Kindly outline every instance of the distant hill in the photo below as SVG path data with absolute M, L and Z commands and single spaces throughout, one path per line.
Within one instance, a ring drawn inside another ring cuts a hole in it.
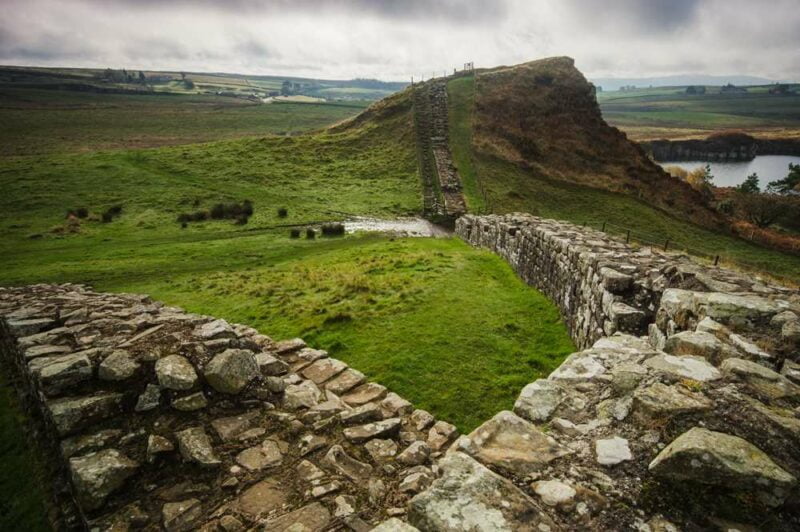
M 378 100 L 402 89 L 409 84 L 402 82 L 389 82 L 373 79 L 333 80 L 266 75 L 248 75 L 236 73 L 126 70 L 121 68 L 105 69 L 57 68 L 14 66 L 0 66 L 0 86 L 11 86 L 21 88 L 49 89 L 107 93 L 136 93 L 147 92 L 193 94 L 222 94 L 226 96 L 261 98 L 278 95 L 297 95 L 334 100 Z
M 692 85 L 705 85 L 718 86 L 727 84 L 740 85 L 762 85 L 787 81 L 785 80 L 775 80 L 761 77 L 741 75 L 670 75 L 672 76 L 627 78 L 618 78 L 610 77 L 589 79 L 592 83 L 606 91 L 615 91 L 624 86 L 649 87 L 683 86 Z

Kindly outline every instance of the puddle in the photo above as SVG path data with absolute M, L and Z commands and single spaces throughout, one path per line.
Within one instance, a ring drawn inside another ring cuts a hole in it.
M 390 233 L 398 236 L 419 237 L 448 237 L 452 235 L 452 232 L 427 220 L 419 218 L 402 218 L 390 220 L 358 217 L 348 220 L 344 222 L 346 232 L 351 233 L 362 231 Z

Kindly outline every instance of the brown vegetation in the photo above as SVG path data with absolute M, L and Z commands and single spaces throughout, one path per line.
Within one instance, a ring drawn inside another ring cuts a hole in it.
M 537 175 L 631 195 L 658 207 L 707 227 L 718 228 L 725 227 L 722 217 L 707 205 L 707 197 L 680 180 L 672 177 L 648 159 L 640 148 L 628 140 L 624 133 L 605 123 L 596 101 L 593 88 L 575 67 L 572 59 L 563 57 L 540 60 L 512 67 L 503 67 L 479 74 L 476 81 L 474 128 L 474 148 L 480 152 L 507 160 L 528 168 Z

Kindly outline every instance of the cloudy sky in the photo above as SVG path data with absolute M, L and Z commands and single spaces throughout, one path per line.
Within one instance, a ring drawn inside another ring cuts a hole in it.
M 710 74 L 747 74 L 779 79 L 800 79 L 800 5 L 794 0 L 274 0 L 0 0 L 0 64 L 102 67 L 294 75 L 324 78 L 374 77 L 394 81 L 451 69 L 469 60 L 482 67 L 517 63 L 548 56 L 569 54 L 588 77 L 629 77 L 695 73 Z

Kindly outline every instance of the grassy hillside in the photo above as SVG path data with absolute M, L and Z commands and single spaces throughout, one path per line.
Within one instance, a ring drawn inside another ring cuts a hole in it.
M 418 213 L 421 208 L 409 95 L 402 93 L 331 129 L 319 133 L 289 137 L 273 136 L 148 149 L 0 157 L 0 180 L 6 193 L 0 199 L 0 251 L 5 257 L 0 284 L 73 281 L 90 283 L 100 289 L 147 292 L 168 302 L 253 325 L 276 337 L 303 336 L 440 416 L 468 431 L 500 408 L 509 408 L 522 385 L 552 369 L 573 347 L 553 305 L 519 281 L 501 259 L 454 240 L 397 240 L 378 236 L 312 240 L 290 239 L 288 226 L 340 218 L 352 214 L 391 217 Z M 254 213 L 245 226 L 234 226 L 230 220 L 191 222 L 184 228 L 176 221 L 178 214 L 210 209 L 214 204 L 246 200 L 253 202 Z M 122 205 L 122 214 L 108 224 L 97 217 L 113 205 Z M 88 218 L 66 221 L 66 211 L 87 208 Z M 278 216 L 279 207 L 288 209 L 287 217 Z
M 693 207 L 687 200 L 681 212 L 670 208 L 669 203 L 662 203 L 663 209 L 651 205 L 665 199 L 663 191 L 675 184 L 666 178 L 652 180 L 652 193 L 640 196 L 606 190 L 606 181 L 615 175 L 603 163 L 610 160 L 613 168 L 615 154 L 597 155 L 594 150 L 617 150 L 618 142 L 607 142 L 606 137 L 593 131 L 590 123 L 582 122 L 585 131 L 575 134 L 577 118 L 567 109 L 556 108 L 546 113 L 549 120 L 564 122 L 548 130 L 551 124 L 535 122 L 541 118 L 509 110 L 502 99 L 503 94 L 519 100 L 511 106 L 520 109 L 526 97 L 531 114 L 545 112 L 554 106 L 557 93 L 550 90 L 561 82 L 545 77 L 555 73 L 533 69 L 539 62 L 525 64 L 533 70 L 533 75 L 524 71 L 515 82 L 526 95 L 479 74 L 473 90 L 467 77 L 449 82 L 452 147 L 455 159 L 464 161 L 484 193 L 488 211 L 498 213 L 529 212 L 542 216 L 590 224 L 598 228 L 605 226 L 608 232 L 623 235 L 631 229 L 633 241 L 662 246 L 669 238 L 671 249 L 685 250 L 702 257 L 720 256 L 722 262 L 737 267 L 763 272 L 794 282 L 800 281 L 800 257 L 770 250 L 731 236 L 690 223 L 682 213 Z M 576 162 L 565 164 L 545 151 L 560 143 L 559 149 L 564 158 L 572 157 Z M 473 138 L 461 133 L 478 120 L 483 131 L 473 132 Z M 584 174 L 585 179 L 577 179 L 569 173 L 571 168 Z M 507 128 L 496 121 L 500 115 L 512 124 Z M 568 92 L 560 95 L 565 101 L 580 102 L 580 98 L 570 100 Z M 541 91 L 543 86 L 548 93 L 543 96 L 530 96 L 536 91 Z M 471 115 L 456 109 L 478 109 Z M 483 108 L 470 100 L 474 98 L 481 99 Z M 513 125 L 526 121 L 528 125 L 524 128 Z M 511 77 L 513 69 L 506 69 L 506 74 Z M 590 167 L 593 161 L 598 161 L 594 170 Z
M 612 125 L 620 128 L 635 140 L 647 140 L 661 138 L 703 138 L 711 132 L 726 129 L 740 129 L 759 136 L 800 136 L 800 95 L 770 95 L 766 87 L 749 87 L 746 94 L 720 93 L 719 87 L 708 87 L 704 95 L 686 95 L 684 86 L 599 93 L 597 97 L 605 119 Z
M 185 144 L 270 134 L 287 135 L 321 128 L 352 116 L 363 110 L 367 102 L 304 104 L 283 103 L 259 104 L 242 99 L 212 95 L 116 94 L 10 88 L 0 88 L 0 122 L 14 126 L 0 128 L 0 156 L 29 155 L 46 153 L 138 148 Z

